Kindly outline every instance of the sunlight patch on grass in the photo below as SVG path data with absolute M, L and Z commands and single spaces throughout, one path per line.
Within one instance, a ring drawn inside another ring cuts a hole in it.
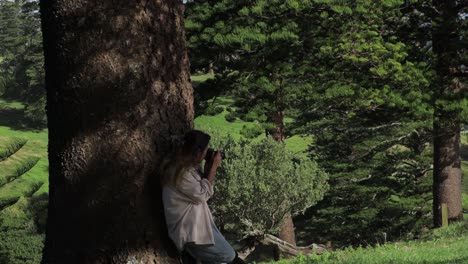
M 18 109 L 22 109 L 24 108 L 24 104 L 22 102 L 16 101 L 7 100 L 2 98 L 0 98 L 0 108 L 5 107 Z
M 238 119 L 233 122 L 229 122 L 223 117 L 230 112 L 224 110 L 223 112 L 217 115 L 211 116 L 207 116 L 203 115 L 196 118 L 195 121 L 195 128 L 201 130 L 208 132 L 214 131 L 215 132 L 224 135 L 229 135 L 235 139 L 239 141 L 242 137 L 240 132 L 244 126 L 254 125 L 256 122 L 250 122 L 242 121 Z M 297 135 L 286 139 L 285 142 L 288 149 L 295 153 L 300 153 L 306 151 L 308 147 L 313 141 L 308 137 L 304 137 Z M 266 136 L 262 133 L 261 135 L 252 141 L 258 141 Z M 222 98 L 220 100 L 228 100 Z M 229 106 L 223 105 L 227 107 Z

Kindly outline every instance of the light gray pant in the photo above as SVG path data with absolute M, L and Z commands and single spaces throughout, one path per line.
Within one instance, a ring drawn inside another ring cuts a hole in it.
M 189 254 L 198 259 L 204 264 L 209 264 L 230 263 L 234 259 L 236 254 L 234 250 L 230 244 L 226 240 L 215 225 L 212 225 L 213 234 L 214 238 L 214 245 L 204 245 L 186 244 L 185 249 Z

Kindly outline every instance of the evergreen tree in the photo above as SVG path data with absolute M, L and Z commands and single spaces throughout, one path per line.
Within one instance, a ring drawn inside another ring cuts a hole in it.
M 15 1 L 14 2 L 4 0 L 0 2 L 0 37 L 5 40 L 0 45 L 0 56 L 2 59 L 0 62 L 0 95 L 25 102 L 26 106 L 25 114 L 28 119 L 36 125 L 42 126 L 46 125 L 45 110 L 44 69 L 43 57 L 41 27 L 39 13 L 38 1 L 25 0 Z
M 321 1 L 317 7 L 322 18 L 320 25 L 310 27 L 310 34 L 316 37 L 308 57 L 309 65 L 307 74 L 310 78 L 310 86 L 304 93 L 304 113 L 299 120 L 300 131 L 311 133 L 316 140 L 310 152 L 330 174 L 330 192 L 324 200 L 310 212 L 306 225 L 313 223 L 310 232 L 323 239 L 349 243 L 374 243 L 384 239 L 395 239 L 428 223 L 430 192 L 430 180 L 429 176 L 431 152 L 429 148 L 432 109 L 430 104 L 429 77 L 425 70 L 428 66 L 424 60 L 417 59 L 408 43 L 403 42 L 399 35 L 407 15 L 402 13 L 403 1 Z
M 276 140 L 283 141 L 287 135 L 284 126 L 284 114 L 289 110 L 296 100 L 300 84 L 300 77 L 303 72 L 300 67 L 300 62 L 304 56 L 303 41 L 301 34 L 301 26 L 305 21 L 313 19 L 310 11 L 312 1 L 302 0 L 280 1 L 234 1 L 224 0 L 222 1 L 197 1 L 188 4 L 186 26 L 188 30 L 190 49 L 194 70 L 206 68 L 212 63 L 218 78 L 199 89 L 209 89 L 213 87 L 224 87 L 224 91 L 231 90 L 238 106 L 237 116 L 247 120 L 258 120 Z
M 223 87 L 224 91 L 229 90 L 235 99 L 237 108 L 235 113 L 242 118 L 250 121 L 257 120 L 265 130 L 267 136 L 271 136 L 277 141 L 283 141 L 287 135 L 284 123 L 284 118 L 286 114 L 292 115 L 291 108 L 297 101 L 303 70 L 300 66 L 305 53 L 301 27 L 305 23 L 309 23 L 316 17 L 310 9 L 314 1 L 306 0 L 277 0 L 243 1 L 221 0 L 219 1 L 196 1 L 188 4 L 186 26 L 188 30 L 191 56 L 195 67 L 202 67 L 209 68 L 212 64 L 218 74 L 216 80 L 197 88 L 209 90 L 213 87 Z M 291 215 L 284 220 L 279 236 L 290 243 L 295 244 L 294 228 Z
M 0 43 L 0 96 L 6 92 L 11 93 L 16 87 L 14 80 L 14 74 L 17 63 L 15 59 L 16 55 L 21 52 L 22 46 L 22 36 L 20 28 L 20 22 L 19 18 L 20 16 L 21 6 L 16 2 L 5 0 L 0 0 L 0 39 L 2 40 Z

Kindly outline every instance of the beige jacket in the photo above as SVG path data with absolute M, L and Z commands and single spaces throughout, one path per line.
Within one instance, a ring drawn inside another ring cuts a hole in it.
M 207 204 L 207 200 L 213 195 L 213 187 L 207 179 L 201 177 L 200 173 L 193 167 L 186 172 L 177 188 L 167 185 L 163 187 L 163 199 L 166 222 L 168 229 L 169 236 L 175 243 L 179 251 L 182 251 L 186 243 L 193 243 L 203 245 L 210 244 L 214 244 L 214 240 L 212 228 L 214 224 L 211 212 Z

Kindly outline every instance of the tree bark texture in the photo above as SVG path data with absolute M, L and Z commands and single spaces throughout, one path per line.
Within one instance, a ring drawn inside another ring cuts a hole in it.
M 294 246 L 296 245 L 295 229 L 293 219 L 290 213 L 284 218 L 280 228 L 279 237 L 280 239 L 285 241 Z
M 193 100 L 185 42 L 183 19 L 183 3 L 176 0 L 128 1 L 40 0 L 45 55 L 50 174 L 49 204 L 45 246 L 42 263 L 169 263 L 173 261 L 165 228 L 158 173 L 158 163 L 167 153 L 173 140 L 193 127 Z
M 278 142 L 284 142 L 285 137 L 284 122 L 284 111 L 276 111 L 270 114 L 270 119 L 274 126 L 269 132 L 273 139 Z M 279 237 L 280 239 L 289 243 L 296 246 L 295 230 L 293 220 L 291 214 L 288 214 L 283 220 L 280 227 Z
M 433 186 L 433 201 L 434 227 L 440 227 L 442 223 L 441 207 L 443 203 L 447 204 L 449 223 L 463 219 L 461 187 L 461 180 L 462 174 L 460 156 L 460 112 L 456 110 L 447 109 L 446 105 L 436 104 L 434 116 L 434 163 Z M 459 1 L 450 1 L 434 0 L 433 5 L 438 13 L 433 19 L 432 35 L 433 39 L 433 50 L 436 56 L 436 69 L 438 81 L 435 95 L 437 99 L 446 100 L 448 105 L 454 98 L 456 99 L 459 92 L 460 83 L 456 75 L 460 64 L 459 55 L 460 47 L 458 44 L 460 37 L 460 29 L 458 21 L 460 5 Z
M 447 204 L 449 222 L 459 221 L 463 219 L 462 199 L 462 192 L 461 183 L 462 176 L 460 154 L 460 123 L 449 116 L 439 116 L 434 125 L 434 159 L 433 200 L 434 226 L 439 228 L 442 224 L 442 220 L 441 207 L 443 203 Z
M 270 114 L 270 120 L 274 125 L 274 127 L 269 131 L 267 136 L 270 135 L 272 136 L 274 140 L 280 142 L 284 142 L 285 138 L 284 117 L 284 112 L 282 111 L 276 111 Z

